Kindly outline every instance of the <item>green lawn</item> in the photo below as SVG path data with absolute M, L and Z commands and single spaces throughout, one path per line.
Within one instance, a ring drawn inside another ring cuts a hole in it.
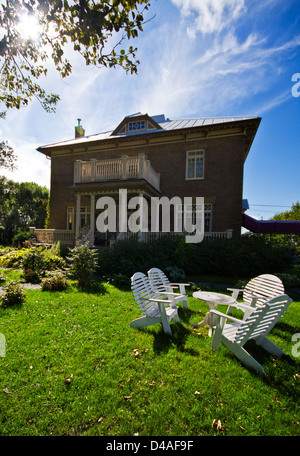
M 277 361 L 259 348 L 249 344 L 249 348 L 263 365 L 267 374 L 265 378 L 247 369 L 223 346 L 217 351 L 212 351 L 207 327 L 193 330 L 191 323 L 201 322 L 209 306 L 188 296 L 189 310 L 179 309 L 180 324 L 171 323 L 173 338 L 166 336 L 158 324 L 141 330 L 129 327 L 129 323 L 140 314 L 132 299 L 131 291 L 124 291 L 104 283 L 85 291 L 79 291 L 74 283 L 68 290 L 61 292 L 26 291 L 28 299 L 20 308 L 0 308 L 0 332 L 6 337 L 6 356 L 0 359 L 1 377 L 0 400 L 0 436 L 134 436 L 211 436 L 218 435 L 237 436 L 295 436 L 300 434 L 299 397 L 300 358 L 292 356 L 292 335 L 299 332 L 299 302 L 294 302 L 269 337 L 289 355 Z

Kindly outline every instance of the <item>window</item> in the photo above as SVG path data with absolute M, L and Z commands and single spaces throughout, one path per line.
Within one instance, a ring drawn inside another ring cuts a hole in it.
M 191 152 L 187 152 L 186 174 L 186 179 L 202 179 L 204 176 L 204 151 L 189 151 Z
M 132 131 L 131 132 L 139 130 L 144 130 L 146 125 L 144 120 L 140 121 L 130 122 L 128 124 L 128 131 Z
M 204 231 L 207 232 L 211 232 L 212 218 L 212 204 L 205 204 L 204 211 Z
M 89 229 L 90 227 L 90 207 L 83 206 L 80 210 L 80 225 L 81 229 Z
M 74 223 L 75 217 L 75 208 L 71 206 L 67 208 L 67 229 L 69 230 L 73 230 L 75 225 Z
M 194 205 L 187 205 L 186 209 L 186 213 L 187 223 L 192 223 L 194 226 L 196 223 L 196 218 L 201 217 L 202 213 L 202 209 L 201 205 L 198 209 L 197 205 L 193 204 Z M 204 204 L 204 232 L 211 232 L 212 220 L 212 204 Z M 179 231 L 179 227 L 184 227 L 184 209 L 182 205 L 176 205 L 176 219 L 175 217 L 176 224 L 175 231 Z

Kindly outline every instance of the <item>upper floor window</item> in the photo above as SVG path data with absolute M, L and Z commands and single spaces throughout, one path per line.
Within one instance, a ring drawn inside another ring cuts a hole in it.
M 202 150 L 198 151 L 191 151 L 187 152 L 186 174 L 186 179 L 202 179 L 204 176 L 204 152 L 205 151 Z
M 146 125 L 144 120 L 140 120 L 142 121 L 129 122 L 128 125 L 128 131 L 132 131 L 143 130 L 145 129 Z

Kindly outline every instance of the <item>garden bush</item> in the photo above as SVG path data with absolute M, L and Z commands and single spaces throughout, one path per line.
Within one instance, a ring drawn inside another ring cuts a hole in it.
M 22 231 L 14 236 L 12 240 L 12 242 L 13 246 L 18 247 L 22 246 L 23 245 L 25 241 L 36 238 L 32 232 L 28 231 Z
M 2 271 L 0 271 L 0 283 L 1 285 L 4 281 L 5 283 L 5 277 Z
M 27 251 L 26 255 L 24 255 L 22 263 L 25 279 L 26 281 L 35 283 L 47 274 L 47 272 L 65 268 L 65 262 L 62 258 L 57 255 L 52 253 L 51 249 L 44 249 L 39 247 L 37 248 L 32 248 Z
M 68 283 L 66 278 L 64 274 L 60 271 L 57 271 L 50 273 L 43 279 L 41 284 L 43 292 L 44 291 L 62 291 L 68 288 Z
M 40 278 L 38 273 L 34 270 L 30 269 L 25 269 L 23 275 L 24 279 L 26 283 L 38 283 L 40 282 Z
M 25 302 L 27 297 L 25 292 L 18 284 L 14 282 L 10 282 L 5 288 L 4 286 L 4 290 L 0 298 L 0 302 L 1 306 L 6 307 L 20 305 Z
M 13 250 L 9 248 L 10 249 L 6 249 L 2 250 L 3 254 L 0 257 L 0 266 L 4 267 L 5 268 L 20 268 L 22 267 L 22 263 L 24 258 L 27 254 L 29 250 L 28 248 L 24 248 L 17 250 Z
M 286 268 L 292 264 L 292 259 L 289 249 L 268 242 L 261 236 L 245 235 L 241 237 L 223 240 L 205 240 L 198 244 L 186 244 L 184 237 L 177 237 L 171 240 L 160 240 L 145 244 L 134 241 L 121 241 L 112 249 L 100 252 L 99 257 L 99 274 L 105 277 L 120 273 L 130 277 L 137 271 L 146 273 L 151 267 L 158 267 L 165 271 L 169 268 L 169 272 L 180 270 L 181 275 L 187 274 L 206 275 L 211 274 L 238 277 L 252 277 L 264 273 L 284 272 Z
M 97 253 L 93 250 L 89 248 L 87 244 L 76 246 L 76 247 L 70 250 L 70 255 L 66 258 L 70 265 L 68 271 L 70 275 L 74 275 L 77 280 L 80 286 L 86 286 L 89 282 L 91 274 L 96 271 L 97 265 Z

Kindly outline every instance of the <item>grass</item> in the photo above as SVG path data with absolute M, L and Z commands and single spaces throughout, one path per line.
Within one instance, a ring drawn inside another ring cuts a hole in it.
M 1 378 L 0 399 L 0 436 L 198 436 L 295 436 L 300 434 L 299 399 L 299 358 L 292 356 L 292 335 L 299 332 L 299 302 L 294 302 L 269 337 L 289 355 L 277 360 L 249 343 L 249 349 L 262 364 L 267 374 L 265 378 L 247 369 L 222 345 L 218 351 L 212 351 L 207 327 L 194 330 L 190 324 L 201 321 L 208 310 L 208 305 L 188 296 L 189 310 L 179 309 L 180 324 L 171 323 L 173 334 L 172 339 L 163 333 L 160 324 L 140 330 L 129 327 L 129 322 L 141 315 L 134 304 L 130 291 L 121 290 L 105 282 L 85 290 L 79 290 L 73 282 L 68 290 L 61 292 L 45 292 L 37 290 L 26 290 L 28 300 L 20 307 L 0 308 L 0 332 L 6 337 L 6 356 L 0 359 Z

